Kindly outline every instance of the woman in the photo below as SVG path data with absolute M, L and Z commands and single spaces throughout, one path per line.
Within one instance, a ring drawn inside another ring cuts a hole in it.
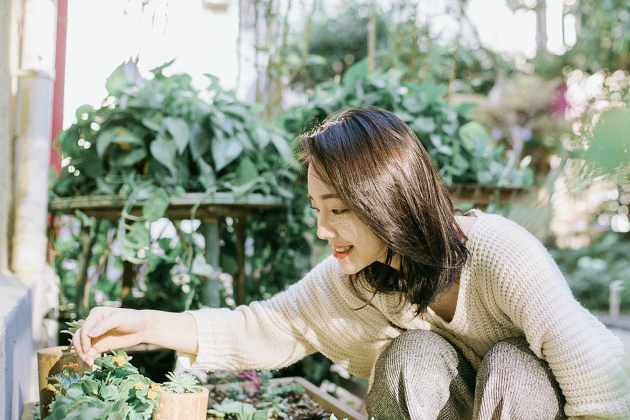
M 303 162 L 308 166 L 309 195 L 318 218 L 318 237 L 328 241 L 334 253 L 297 283 L 269 300 L 233 309 L 204 309 L 181 314 L 106 308 L 94 308 L 73 340 L 81 357 L 90 364 L 99 352 L 146 342 L 177 350 L 193 367 L 213 370 L 275 369 L 286 366 L 318 351 L 359 377 L 370 378 L 371 387 L 365 403 L 369 414 L 377 419 L 545 419 L 580 418 L 630 419 L 630 380 L 619 365 L 624 346 L 574 299 L 559 270 L 543 246 L 525 230 L 509 220 L 475 210 L 466 215 L 457 215 L 447 192 L 415 134 L 394 114 L 378 109 L 350 109 L 330 117 L 315 131 L 301 137 Z

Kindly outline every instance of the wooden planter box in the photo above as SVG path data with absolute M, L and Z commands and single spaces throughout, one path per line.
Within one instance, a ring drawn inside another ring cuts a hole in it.
M 340 420 L 347 418 L 349 420 L 367 420 L 364 415 L 349 407 L 337 399 L 333 397 L 305 379 L 300 377 L 287 377 L 285 378 L 275 378 L 270 380 L 271 385 L 287 385 L 293 383 L 299 384 L 303 388 L 305 393 L 324 409 L 333 414 Z M 222 384 L 220 385 L 207 385 L 211 390 L 215 388 L 223 390 L 227 389 L 230 384 Z

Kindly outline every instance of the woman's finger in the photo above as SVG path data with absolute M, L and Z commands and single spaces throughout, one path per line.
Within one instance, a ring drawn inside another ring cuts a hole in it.
M 104 308 L 96 307 L 98 308 L 93 308 L 88 316 L 84 321 L 82 326 L 78 332 L 76 333 L 80 333 L 80 338 L 81 348 L 83 353 L 87 353 L 91 346 L 91 338 L 89 333 L 99 321 L 101 319 L 107 316 L 108 311 Z

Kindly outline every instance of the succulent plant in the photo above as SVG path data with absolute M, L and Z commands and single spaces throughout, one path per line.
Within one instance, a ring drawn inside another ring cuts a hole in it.
M 195 393 L 200 391 L 203 387 L 199 379 L 194 375 L 187 371 L 178 371 L 165 374 L 169 380 L 169 381 L 163 383 L 161 387 L 166 391 L 176 393 Z
M 100 369 L 78 375 L 78 365 L 71 363 L 65 366 L 62 372 L 47 379 L 54 379 L 54 383 L 49 384 L 48 388 L 54 392 L 55 396 L 50 406 L 50 419 L 113 420 L 150 420 L 154 409 L 158 406 L 159 395 L 159 386 L 140 374 L 136 368 L 129 363 L 130 358 L 124 351 L 120 350 L 106 356 L 95 359 L 95 363 Z
M 66 333 L 70 335 L 68 349 L 67 347 L 66 352 L 70 352 L 74 350 L 73 341 L 72 341 L 74 334 L 81 326 L 77 321 L 73 321 L 69 322 L 66 322 L 67 327 L 68 328 L 59 332 L 64 333 Z

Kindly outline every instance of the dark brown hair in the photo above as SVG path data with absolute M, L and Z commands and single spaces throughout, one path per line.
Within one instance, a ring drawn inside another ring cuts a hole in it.
M 401 120 L 391 112 L 375 108 L 351 108 L 331 115 L 313 131 L 301 136 L 301 161 L 331 188 L 357 217 L 367 224 L 388 249 L 385 263 L 376 262 L 350 278 L 353 287 L 365 287 L 374 293 L 401 293 L 401 300 L 417 305 L 416 314 L 424 312 L 440 293 L 453 283 L 468 257 L 468 252 L 463 242 L 464 236 L 454 217 L 456 212 L 448 191 L 440 182 L 440 177 L 433 165 L 428 154 L 413 131 Z M 389 266 L 395 254 L 400 258 L 400 271 Z

